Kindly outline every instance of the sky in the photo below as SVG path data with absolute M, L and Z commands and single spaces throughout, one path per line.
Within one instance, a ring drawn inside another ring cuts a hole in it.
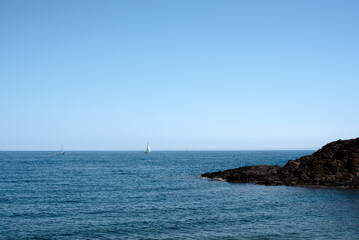
M 65 150 L 144 150 L 149 141 L 153 150 L 248 150 L 317 149 L 330 141 L 359 137 L 359 1 L 304 0 L 290 1 L 193 0 L 163 1 L 158 0 L 98 1 L 87 0 L 37 1 L 2 0 L 0 4 L 0 150 L 60 150 L 62 143 Z

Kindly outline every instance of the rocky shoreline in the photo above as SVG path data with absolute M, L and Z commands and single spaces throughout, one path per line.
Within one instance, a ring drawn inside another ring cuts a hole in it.
M 309 186 L 314 187 L 335 187 L 354 188 L 359 189 L 359 138 L 347 140 L 337 140 L 326 145 L 311 155 L 304 156 L 295 160 L 289 160 L 286 165 L 282 167 L 278 165 L 259 165 L 242 167 L 223 171 L 202 174 L 201 177 L 212 179 L 224 180 L 233 183 L 253 183 L 267 185 Z

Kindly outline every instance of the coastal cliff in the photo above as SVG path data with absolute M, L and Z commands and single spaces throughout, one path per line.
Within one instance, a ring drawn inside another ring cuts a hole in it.
M 286 165 L 282 167 L 277 165 L 259 165 L 242 167 L 219 172 L 205 173 L 200 176 L 211 179 L 219 179 L 234 183 L 252 183 L 268 185 L 308 186 L 325 187 L 338 187 L 355 188 L 359 189 L 359 138 L 348 140 L 340 140 L 329 143 L 311 155 L 304 156 L 295 160 L 289 160 Z

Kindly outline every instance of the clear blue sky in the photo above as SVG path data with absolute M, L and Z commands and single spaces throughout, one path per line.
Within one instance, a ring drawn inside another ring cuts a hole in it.
M 63 143 L 66 150 L 144 150 L 148 140 L 154 150 L 171 150 L 292 149 L 315 149 L 332 140 L 359 137 L 359 1 L 311 1 L 266 1 L 209 1 L 166 1 L 99 1 L 80 0 L 63 1 L 25 1 L 7 0 L 0 3 L 0 150 L 58 150 Z

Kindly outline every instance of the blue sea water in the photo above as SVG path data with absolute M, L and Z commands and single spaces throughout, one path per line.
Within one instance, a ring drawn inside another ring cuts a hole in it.
M 142 152 L 70 152 L 66 155 L 51 156 L 51 152 L 0 152 L 0 239 L 324 239 L 359 239 L 359 191 L 343 189 L 319 189 L 299 187 L 275 186 L 265 186 L 250 184 L 235 184 L 199 178 L 201 173 L 257 164 L 275 164 L 284 165 L 288 160 L 312 153 L 311 151 L 260 151 L 170 152 L 156 152 L 146 155 Z

